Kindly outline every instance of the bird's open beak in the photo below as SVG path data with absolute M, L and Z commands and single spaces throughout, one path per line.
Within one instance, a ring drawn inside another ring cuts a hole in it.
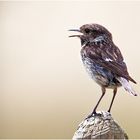
M 71 29 L 67 31 L 73 31 L 81 33 L 82 32 L 78 29 Z M 68 36 L 71 37 L 80 37 L 82 35 L 70 35 L 72 36 Z
M 82 32 L 78 29 L 71 29 L 67 31 L 71 31 Z

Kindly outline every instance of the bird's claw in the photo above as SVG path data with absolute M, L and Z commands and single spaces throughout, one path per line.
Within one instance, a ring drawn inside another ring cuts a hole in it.
M 98 112 L 94 111 L 92 113 L 88 115 L 85 119 L 88 119 L 98 114 L 96 113 Z

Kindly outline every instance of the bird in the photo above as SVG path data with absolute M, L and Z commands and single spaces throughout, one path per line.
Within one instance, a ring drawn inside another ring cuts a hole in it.
M 91 115 L 94 114 L 98 113 L 96 111 L 98 106 L 106 92 L 106 88 L 114 89 L 113 90 L 113 95 L 108 111 L 110 114 L 112 106 L 117 92 L 118 87 L 122 87 L 129 93 L 135 96 L 137 96 L 137 94 L 134 90 L 130 84 L 130 81 L 136 84 L 136 80 L 132 79 L 128 72 L 127 67 L 121 52 L 119 48 L 114 44 L 112 35 L 110 31 L 106 28 L 99 24 L 93 23 L 91 24 L 86 24 L 82 25 L 79 29 L 71 29 L 68 31 L 73 31 L 81 33 L 79 34 L 71 35 L 68 37 L 77 37 L 80 39 L 81 43 L 81 55 L 82 61 L 86 69 L 86 70 L 90 76 L 101 88 L 102 92 L 101 96 L 98 101 L 91 114 Z

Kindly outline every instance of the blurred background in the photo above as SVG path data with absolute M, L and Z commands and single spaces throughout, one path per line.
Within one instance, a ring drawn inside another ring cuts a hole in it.
M 140 15 L 140 1 L 70 1 L 66 2 L 62 1 L 49 1 L 35 2 L 31 1 L 17 2 L 7 2 L 1 1 L 0 4 L 0 84 L 0 138 L 23 138 L 21 139 L 30 138 L 72 138 L 73 135 L 79 124 L 92 110 L 101 94 L 101 89 L 94 81 L 90 79 L 82 64 L 80 54 L 80 41 L 76 38 L 68 38 L 68 36 L 73 34 L 67 29 L 79 28 L 81 25 L 89 23 L 97 23 L 106 27 L 113 35 L 113 39 L 115 43 L 121 50 L 127 64 L 131 76 L 137 81 L 137 85 L 132 84 L 135 90 L 140 94 L 140 89 L 139 85 L 140 81 L 139 73 L 140 65 L 139 60 L 140 62 Z M 134 97 L 128 94 L 123 88 L 119 88 L 117 96 L 112 109 L 112 114 L 115 119 L 125 130 L 130 138 L 140 138 L 140 123 L 139 125 L 140 117 L 140 97 Z M 112 90 L 108 89 L 106 94 L 99 107 L 98 110 L 107 110 L 111 101 L 112 95 Z

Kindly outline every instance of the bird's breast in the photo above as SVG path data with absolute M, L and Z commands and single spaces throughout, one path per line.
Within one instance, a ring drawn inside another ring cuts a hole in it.
M 107 70 L 95 62 L 89 58 L 83 53 L 81 53 L 82 61 L 87 72 L 92 79 L 98 84 L 102 86 L 108 87 L 110 88 L 114 88 L 114 86 L 119 86 L 118 80 L 117 82 L 114 75 L 111 71 L 109 71 Z

